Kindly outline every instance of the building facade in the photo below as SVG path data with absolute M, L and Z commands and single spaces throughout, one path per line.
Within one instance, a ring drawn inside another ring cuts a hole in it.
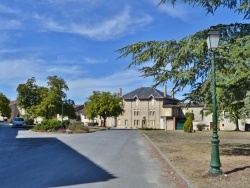
M 122 103 L 124 108 L 124 112 L 117 118 L 117 127 L 122 128 L 146 128 L 174 130 L 176 129 L 175 125 L 178 118 L 182 117 L 182 114 L 180 112 L 180 107 L 176 104 L 178 104 L 179 100 L 174 98 L 174 96 L 167 95 L 166 91 L 166 87 L 164 87 L 164 92 L 161 91 L 152 87 L 141 87 L 126 94 L 122 96 L 121 89 L 120 92 L 120 97 L 121 95 L 123 100 Z
M 120 88 L 119 94 L 122 98 L 122 103 L 124 108 L 124 112 L 117 118 L 116 125 L 119 128 L 151 128 L 155 129 L 176 130 L 183 130 L 185 119 L 185 112 L 191 112 L 194 114 L 193 129 L 197 131 L 197 124 L 205 124 L 205 130 L 210 130 L 213 128 L 212 119 L 212 113 L 207 113 L 211 110 L 203 103 L 194 105 L 194 104 L 189 105 L 182 103 L 178 99 L 174 98 L 173 92 L 172 91 L 171 96 L 167 94 L 166 85 L 163 92 L 151 87 L 142 87 L 134 90 L 122 96 L 122 91 Z M 225 112 L 219 116 L 217 125 L 220 130 L 233 130 L 236 128 L 234 123 L 230 121 L 228 117 L 226 112 Z M 239 120 L 239 129 L 242 131 L 250 131 L 250 119 L 243 120 Z

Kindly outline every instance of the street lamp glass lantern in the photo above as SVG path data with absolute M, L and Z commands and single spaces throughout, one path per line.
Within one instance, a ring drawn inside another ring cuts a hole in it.
M 220 37 L 220 31 L 216 29 L 213 27 L 212 26 L 208 32 L 207 37 L 207 41 L 208 49 L 212 51 L 215 51 L 217 48 L 219 43 Z

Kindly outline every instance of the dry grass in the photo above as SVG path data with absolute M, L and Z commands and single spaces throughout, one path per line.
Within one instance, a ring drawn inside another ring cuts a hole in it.
M 208 175 L 208 172 L 210 168 L 211 152 L 211 141 L 212 131 L 199 131 L 192 133 L 185 133 L 182 131 L 149 130 L 148 130 L 142 130 L 154 143 L 171 162 L 172 164 L 181 175 L 190 182 L 193 187 L 200 188 L 236 188 L 234 187 L 241 188 L 250 187 L 249 181 L 250 173 L 250 132 L 222 131 L 218 131 L 220 142 L 220 160 L 222 165 L 221 169 L 224 173 L 218 176 Z

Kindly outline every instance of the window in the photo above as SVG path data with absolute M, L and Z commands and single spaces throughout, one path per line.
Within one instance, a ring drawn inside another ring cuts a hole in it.
M 150 110 L 149 113 L 150 116 L 155 116 L 155 110 Z
M 134 120 L 134 126 L 138 126 L 139 124 L 139 120 Z
M 179 110 L 177 109 L 173 109 L 173 117 L 178 117 L 179 113 L 178 114 Z
M 134 116 L 139 116 L 140 114 L 140 110 L 134 110 Z

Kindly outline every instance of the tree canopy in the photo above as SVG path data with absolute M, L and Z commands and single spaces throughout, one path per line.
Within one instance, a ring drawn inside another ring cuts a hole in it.
M 94 117 L 101 116 L 104 120 L 104 125 L 105 127 L 105 122 L 107 117 L 116 117 L 121 114 L 121 113 L 123 110 L 121 103 L 121 98 L 116 94 L 112 94 L 109 92 L 107 92 L 93 91 L 93 94 L 89 96 L 89 97 L 85 105 L 86 112 L 89 119 L 93 119 Z
M 47 119 L 55 118 L 57 114 L 62 114 L 62 104 L 64 107 L 64 116 L 68 116 L 70 118 L 75 118 L 74 101 L 66 98 L 67 96 L 65 92 L 69 89 L 64 79 L 57 76 L 48 76 L 46 80 L 47 80 L 47 87 L 43 87 L 35 85 L 35 78 L 28 79 L 27 83 L 23 84 L 19 84 L 17 89 L 18 93 L 18 101 L 20 106 L 25 109 L 30 109 L 30 113 L 35 117 L 39 116 L 43 117 Z
M 136 65 L 142 66 L 140 70 L 144 77 L 153 77 L 156 86 L 160 84 L 164 84 L 168 80 L 174 82 L 174 89 L 176 92 L 181 91 L 189 84 L 193 90 L 192 94 L 199 90 L 204 86 L 209 85 L 209 80 L 211 64 L 208 50 L 206 40 L 208 29 L 206 29 L 186 37 L 178 41 L 174 40 L 166 41 L 156 41 L 140 42 L 126 46 L 116 51 L 122 54 L 118 57 L 120 58 L 132 55 L 132 59 L 127 68 Z M 242 68 L 249 69 L 250 51 L 250 24 L 234 24 L 226 25 L 220 24 L 215 27 L 221 31 L 221 38 L 218 51 L 219 54 L 216 58 L 216 63 L 218 68 L 223 74 L 228 73 L 232 76 L 231 73 L 235 73 L 239 72 L 238 68 L 240 64 Z M 153 66 L 150 67 L 141 65 L 149 61 L 153 61 Z M 234 83 L 238 82 L 234 79 Z M 192 95 L 188 96 L 192 99 Z
M 207 13 L 211 13 L 214 14 L 216 10 L 220 7 L 226 7 L 235 11 L 235 12 L 243 14 L 245 19 L 250 19 L 250 1 L 248 0 L 178 0 L 180 1 L 174 0 L 160 0 L 159 6 L 160 5 L 167 2 L 171 2 L 173 5 L 174 6 L 177 2 L 186 3 L 187 3 L 194 6 L 197 5 L 202 7 L 206 9 Z
M 36 81 L 34 77 L 33 77 L 29 79 L 28 79 L 26 83 L 24 84 L 19 84 L 16 90 L 18 91 L 17 99 L 19 106 L 26 110 L 26 113 L 29 114 L 29 109 L 33 106 L 38 104 L 41 102 L 41 98 L 39 92 L 39 85 L 38 87 L 35 83 Z
M 211 103 L 211 94 L 210 90 L 211 82 L 211 70 L 210 53 L 207 46 L 206 40 L 208 28 L 186 37 L 180 40 L 138 42 L 134 44 L 126 46 L 117 50 L 120 54 L 119 58 L 125 57 L 131 55 L 132 60 L 131 61 L 127 68 L 137 65 L 141 66 L 140 71 L 144 77 L 153 77 L 156 86 L 160 84 L 164 84 L 168 81 L 172 81 L 175 92 L 181 91 L 187 86 L 191 87 L 190 93 L 185 93 L 185 100 L 195 103 L 205 102 L 206 103 Z M 215 27 L 220 31 L 221 35 L 219 46 L 215 55 L 216 61 L 217 87 L 221 89 L 218 93 L 218 102 L 224 110 L 230 108 L 231 114 L 235 115 L 232 120 L 239 117 L 236 113 L 242 105 L 242 101 L 246 95 L 247 91 L 250 86 L 250 24 L 234 23 L 236 24 L 220 24 Z M 153 61 L 153 66 L 143 66 L 144 63 L 149 61 Z
M 11 114 L 11 109 L 9 105 L 10 104 L 10 100 L 2 93 L 0 93 L 0 115 L 4 117 L 8 117 L 9 118 Z

